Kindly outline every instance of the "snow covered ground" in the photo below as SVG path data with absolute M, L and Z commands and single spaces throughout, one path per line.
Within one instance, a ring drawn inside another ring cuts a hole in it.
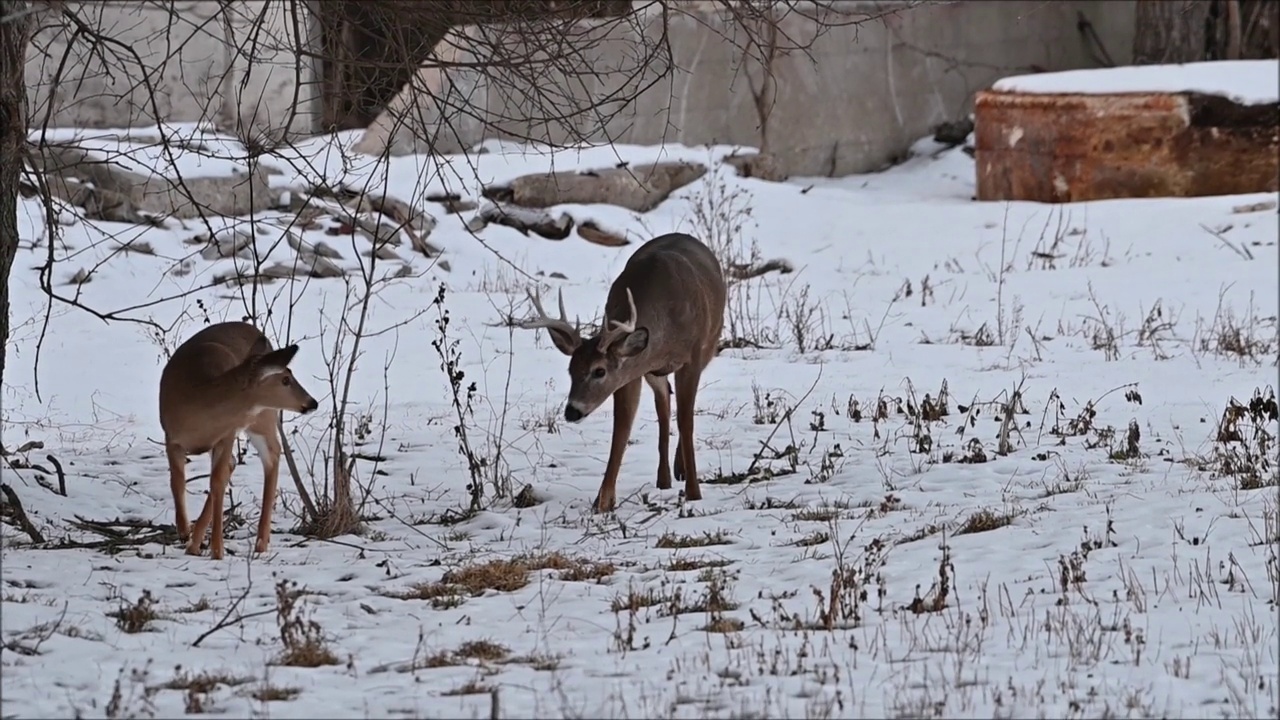
M 165 354 L 207 322 L 258 316 L 276 342 L 302 345 L 293 368 L 323 409 L 287 422 L 302 474 L 315 493 L 324 488 L 333 404 L 353 338 L 339 327 L 356 319 L 371 242 L 323 216 L 298 226 L 293 212 L 261 214 L 240 257 L 201 256 L 205 239 L 248 229 L 247 220 L 137 227 L 61 214 L 51 289 L 100 314 L 46 299 L 38 274 L 50 251 L 40 203 L 24 199 L 4 400 L 5 478 L 51 549 L 3 525 L 3 717 L 170 717 L 201 713 L 263 717 L 1276 717 L 1278 702 L 1276 416 L 1277 194 L 1051 205 L 973 202 L 973 159 L 923 140 L 906 163 L 877 175 L 771 183 L 741 178 L 718 160 L 733 148 L 603 148 L 551 156 L 504 145 L 438 166 L 411 156 L 374 170 L 341 152 L 350 136 L 316 140 L 273 159 L 273 186 L 293 193 L 313 182 L 376 188 L 434 216 L 435 262 L 403 245 L 378 265 L 344 438 L 364 497 L 365 532 L 320 541 L 295 534 L 300 503 L 286 474 L 269 556 L 250 557 L 261 482 L 252 450 L 234 476 L 226 560 L 184 556 L 178 543 L 131 541 L 173 521 L 155 394 Z M 607 410 L 575 426 L 561 422 L 568 364 L 540 332 L 508 329 L 503 318 L 528 314 L 524 290 L 535 279 L 585 321 L 598 315 L 611 279 L 642 240 L 677 229 L 714 241 L 726 258 L 786 257 L 796 269 L 734 286 L 725 336 L 741 339 L 706 370 L 695 427 L 704 499 L 692 504 L 654 486 L 657 448 L 652 403 L 644 399 L 623 468 L 616 514 L 591 515 L 612 429 Z M 644 215 L 612 207 L 553 208 L 627 234 L 630 247 L 599 247 L 575 235 L 555 242 L 491 223 L 474 237 L 463 226 L 476 212 L 447 214 L 427 196 L 476 197 L 484 184 L 544 169 L 600 168 L 661 158 L 706 162 L 712 171 Z M 209 284 L 245 265 L 296 258 L 289 242 L 328 243 L 347 277 L 279 280 L 258 287 Z M 469 513 L 468 464 L 454 430 L 459 420 L 441 352 L 477 387 L 462 426 L 483 467 L 484 509 Z M 115 542 L 86 522 L 134 521 Z M 197 513 L 208 483 L 192 479 L 188 506 Z M 192 478 L 208 472 L 205 455 L 191 460 Z M 66 472 L 60 495 L 51 454 Z

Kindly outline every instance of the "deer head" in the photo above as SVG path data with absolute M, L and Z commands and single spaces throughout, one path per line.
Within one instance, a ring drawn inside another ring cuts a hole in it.
M 288 366 L 299 349 L 297 345 L 289 346 L 249 358 L 241 367 L 246 382 L 245 393 L 257 407 L 288 411 L 305 414 L 318 409 L 318 403 L 298 382 Z
M 542 328 L 547 330 L 555 347 L 570 358 L 569 369 L 571 384 L 564 413 L 565 420 L 572 423 L 579 422 L 596 409 L 618 389 L 636 378 L 636 373 L 628 371 L 631 360 L 646 349 L 649 343 L 649 329 L 635 326 L 638 317 L 633 296 L 629 287 L 627 293 L 630 316 L 628 320 L 605 321 L 601 332 L 590 338 L 582 338 L 578 326 L 567 321 L 561 290 L 558 296 L 559 318 L 549 317 L 541 305 L 539 296 L 529 290 L 528 294 L 537 315 L 533 318 L 517 324 L 524 329 Z

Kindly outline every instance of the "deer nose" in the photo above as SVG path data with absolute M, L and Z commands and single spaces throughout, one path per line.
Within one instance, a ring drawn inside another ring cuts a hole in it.
M 579 421 L 584 417 L 584 413 L 572 404 L 567 404 L 564 413 L 565 420 L 571 423 L 575 423 Z
M 303 413 L 309 413 L 318 409 L 318 402 L 314 398 L 310 398 L 306 403 L 303 408 Z

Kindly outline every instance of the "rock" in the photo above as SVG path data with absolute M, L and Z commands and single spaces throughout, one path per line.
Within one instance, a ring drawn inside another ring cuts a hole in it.
M 460 195 L 452 194 L 445 195 L 430 195 L 425 199 L 429 202 L 442 204 L 445 214 L 456 214 L 476 209 L 479 205 L 474 201 L 462 199 Z
M 725 163 L 735 167 L 739 176 L 774 182 L 781 182 L 786 180 L 788 176 L 784 171 L 780 160 L 772 154 L 749 153 L 742 155 L 734 155 L 724 158 Z
M 659 162 L 649 165 L 629 166 L 578 172 L 563 172 L 522 176 L 505 185 L 486 188 L 483 195 L 488 199 L 530 208 L 543 208 L 561 204 L 605 204 L 621 206 L 639 212 L 651 210 L 668 197 L 671 192 L 697 180 L 708 171 L 702 164 L 683 162 Z
M 38 147 L 34 162 L 46 176 L 50 191 L 54 196 L 84 207 L 88 218 L 133 223 L 148 222 L 140 213 L 148 213 L 164 217 L 197 218 L 206 215 L 242 216 L 269 209 L 278 202 L 278 194 L 268 187 L 267 173 L 262 167 L 232 175 L 193 176 L 171 179 L 156 173 L 142 174 L 123 168 L 71 143 L 44 143 Z

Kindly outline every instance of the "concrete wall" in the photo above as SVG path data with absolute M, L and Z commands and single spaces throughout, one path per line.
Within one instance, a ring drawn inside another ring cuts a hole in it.
M 635 61 L 635 47 L 669 43 L 670 59 L 676 69 L 596 127 L 590 139 L 642 144 L 666 141 L 686 144 L 721 143 L 766 146 L 792 175 L 841 175 L 878 169 L 942 121 L 961 119 L 972 110 L 973 93 L 1006 75 L 1097 66 L 1076 26 L 1078 13 L 1089 19 L 1116 64 L 1129 63 L 1134 35 L 1133 1 L 993 0 L 916 5 L 890 2 L 837 2 L 821 20 L 794 12 L 782 18 L 779 44 L 798 47 L 775 58 L 771 67 L 776 89 L 764 138 L 748 78 L 760 88 L 763 75 L 760 61 L 743 50 L 744 34 L 714 3 L 691 3 L 686 11 L 664 17 L 655 12 L 639 23 L 599 23 L 608 40 L 584 54 L 586 66 L 614 70 L 575 95 L 580 110 L 624 84 L 637 89 L 653 77 L 625 77 Z M 513 136 L 530 135 L 557 142 L 572 140 L 583 127 L 580 114 L 571 122 L 530 127 L 497 120 L 519 113 L 527 88 L 513 89 L 511 77 L 495 82 L 482 82 L 477 103 L 495 126 Z M 445 151 L 480 140 L 477 123 L 437 118 L 454 126 L 438 135 L 435 147 Z M 555 78 L 574 74 L 555 67 L 539 78 L 550 86 Z M 901 11 L 855 24 L 850 21 L 896 8 Z M 433 112 L 418 102 L 418 116 Z M 449 140 L 461 128 L 461 143 Z M 429 136 L 437 128 L 417 126 Z
M 234 0 L 224 12 L 218 0 L 174 0 L 168 3 L 106 2 L 66 2 L 103 41 L 91 40 L 52 10 L 37 16 L 38 29 L 28 50 L 26 72 L 31 126 L 68 126 L 114 128 L 207 120 L 244 136 L 267 135 L 278 139 L 287 133 L 310 133 L 316 126 L 318 91 L 312 60 L 293 49 L 310 41 L 314 32 L 306 3 L 275 0 Z
M 877 169 L 941 121 L 959 119 L 971 111 L 972 94 L 1004 75 L 1096 65 L 1076 27 L 1078 12 L 1088 18 L 1115 62 L 1128 63 L 1134 36 L 1134 0 L 971 0 L 912 7 L 893 2 L 835 2 L 839 27 L 825 27 L 794 13 L 782 21 L 784 34 L 810 47 L 775 59 L 773 70 L 777 90 L 765 143 L 791 174 L 838 175 Z M 486 118 L 513 135 L 559 140 L 585 135 L 591 139 L 647 144 L 660 142 L 762 144 L 756 110 L 746 77 L 761 78 L 759 65 L 743 55 L 740 33 L 708 3 L 687 3 L 665 28 L 657 12 L 623 23 L 599 24 L 603 40 L 583 58 L 591 68 L 623 68 L 616 76 L 568 82 L 565 103 L 584 103 L 619 87 L 637 88 L 658 79 L 632 103 L 615 107 L 602 122 L 598 114 L 581 113 L 569 123 L 495 121 L 528 111 L 529 75 L 479 85 L 465 114 Z M 231 18 L 219 16 L 216 0 L 172 2 L 173 11 L 130 3 L 68 2 L 106 34 L 137 50 L 153 77 L 159 114 L 169 122 L 215 118 L 222 127 L 275 137 L 313 131 L 318 123 L 318 85 L 313 61 L 292 49 L 315 44 L 313 25 L 302 0 L 235 0 Z M 42 30 L 29 54 L 28 73 L 33 118 L 40 123 L 52 98 L 52 124 L 106 127 L 155 123 L 147 89 L 117 69 L 109 76 L 81 42 L 69 46 L 70 29 Z M 474 121 L 458 123 L 431 146 L 447 152 L 495 134 Z M 675 71 L 664 76 L 662 62 L 619 80 L 637 60 L 637 49 L 666 42 Z M 432 103 L 415 103 L 415 112 L 395 134 L 429 135 L 442 121 Z M 118 47 L 107 46 L 114 64 L 125 63 L 138 78 L 138 63 Z M 900 13 L 858 24 L 848 24 L 859 13 L 875 13 L 902 6 Z M 573 73 L 551 72 L 533 75 L 544 88 Z M 50 83 L 64 52 L 71 52 L 61 83 Z M 390 145 L 402 151 L 423 145 L 390 138 Z M 249 32 L 259 14 L 265 19 L 257 33 Z

